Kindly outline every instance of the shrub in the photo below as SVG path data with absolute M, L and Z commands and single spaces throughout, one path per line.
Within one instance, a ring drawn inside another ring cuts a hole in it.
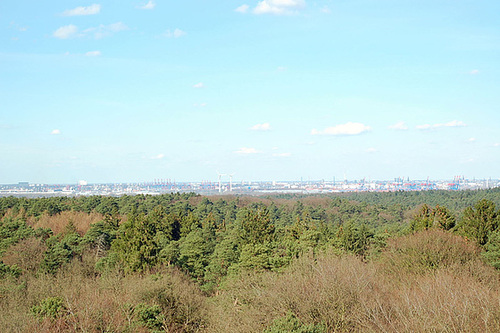
M 16 265 L 11 265 L 11 266 L 4 264 L 1 260 L 0 262 L 0 278 L 3 278 L 1 279 L 8 277 L 18 278 L 19 277 L 21 273 L 21 269 Z
M 31 312 L 36 316 L 40 318 L 50 318 L 55 319 L 64 316 L 66 311 L 66 307 L 64 304 L 64 300 L 60 297 L 49 297 L 42 300 L 39 304 L 32 307 Z
M 292 312 L 287 312 L 286 316 L 278 318 L 274 320 L 270 327 L 265 330 L 264 333 L 281 333 L 285 332 L 300 333 L 322 333 L 326 332 L 325 328 L 321 325 L 313 325 L 315 324 L 307 325 L 303 324 Z
M 161 314 L 162 310 L 158 305 L 150 305 L 143 303 L 139 303 L 135 308 L 135 312 L 139 323 L 140 324 L 147 328 L 154 329 L 161 329 L 163 325 L 164 318 Z
M 440 268 L 462 265 L 479 260 L 479 248 L 462 237 L 437 229 L 431 229 L 422 231 L 415 234 L 389 239 L 386 249 L 381 254 L 380 259 L 384 264 L 386 269 L 397 274 L 402 271 L 408 271 L 422 274 Z

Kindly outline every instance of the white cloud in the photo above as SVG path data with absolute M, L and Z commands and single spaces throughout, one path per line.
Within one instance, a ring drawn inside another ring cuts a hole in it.
M 433 126 L 429 124 L 426 124 L 422 125 L 417 125 L 416 128 L 421 130 L 425 130 L 433 128 Z
M 278 157 L 290 157 L 291 155 L 291 153 L 287 152 L 283 152 L 285 153 L 273 153 L 273 156 Z
M 496 143 L 492 145 L 495 147 L 500 147 L 500 143 Z
M 465 127 L 466 125 L 464 122 L 456 120 L 454 120 L 447 123 L 429 124 L 417 125 L 416 128 L 421 130 L 425 130 L 434 129 L 445 127 Z
M 206 107 L 208 104 L 204 102 L 205 103 L 199 103 L 201 104 L 196 103 L 192 105 L 195 107 Z
M 93 57 L 100 56 L 101 54 L 101 52 L 99 51 L 88 51 L 90 52 L 86 52 L 85 55 L 86 56 Z
M 331 12 L 331 11 L 328 6 L 323 6 L 325 7 L 322 7 L 320 11 L 323 13 L 328 14 L 332 13 Z
M 156 4 L 154 1 L 151 0 L 149 1 L 144 5 L 139 7 L 141 9 L 150 10 L 155 8 Z
M 107 26 L 107 30 L 108 29 L 113 32 L 117 32 L 127 30 L 129 29 L 126 25 L 121 22 L 116 22 L 118 23 L 114 23 Z
M 152 157 L 151 159 L 162 159 L 166 156 L 162 153 L 161 153 L 159 154 L 158 154 Z
M 305 0 L 263 0 L 258 2 L 257 6 L 253 10 L 253 14 L 274 14 L 276 15 L 291 14 L 304 7 L 305 7 Z
M 326 128 L 323 130 L 319 130 L 313 129 L 311 132 L 312 135 L 331 135 L 335 136 L 352 135 L 358 135 L 371 130 L 371 128 L 361 123 L 348 122 L 348 123 Z
M 442 125 L 442 126 L 447 127 L 465 127 L 466 125 L 465 123 L 461 121 L 454 120 L 452 121 L 451 121 Z
M 97 4 L 93 4 L 87 7 L 80 6 L 73 9 L 64 11 L 62 14 L 64 16 L 75 16 L 90 15 L 94 15 L 99 13 L 101 8 L 101 5 Z
M 368 153 L 374 153 L 379 151 L 375 148 L 373 147 L 372 147 L 369 148 L 365 151 Z
M 193 88 L 199 89 L 204 87 L 204 84 L 201 82 L 198 83 L 194 85 L 193 84 Z
M 57 135 L 61 134 L 61 131 L 59 129 L 55 129 L 51 131 L 51 135 Z
M 74 25 L 70 24 L 70 25 L 59 27 L 53 34 L 53 36 L 60 39 L 66 39 L 70 38 L 75 37 L 78 31 L 78 28 Z
M 476 138 L 472 137 L 468 139 L 468 142 L 475 142 L 476 140 Z
M 404 121 L 400 121 L 396 123 L 390 126 L 389 125 L 389 129 L 402 130 L 407 130 L 408 128 Z
M 244 13 L 246 13 L 248 11 L 249 7 L 248 5 L 244 4 L 240 6 L 235 9 L 235 12 Z
M 257 124 L 251 127 L 250 130 L 257 131 L 269 131 L 271 128 L 269 123 L 264 123 L 260 124 Z
M 479 70 L 475 69 L 473 71 L 472 69 L 469 73 L 469 74 L 474 75 L 478 74 L 479 72 Z
M 255 154 L 260 153 L 259 151 L 254 148 L 242 147 L 243 148 L 239 148 L 236 152 L 235 150 L 234 153 L 239 154 Z
M 164 37 L 171 38 L 178 38 L 183 36 L 187 34 L 186 32 L 180 29 L 177 28 L 172 31 L 171 30 L 167 30 L 163 35 Z
M 277 71 L 282 72 L 286 71 L 287 68 L 283 66 L 278 66 L 277 69 Z
M 128 26 L 121 22 L 117 22 L 112 24 L 106 25 L 102 25 L 102 24 L 97 27 L 92 27 L 87 29 L 83 31 L 84 35 L 90 34 L 94 34 L 93 35 L 95 39 L 100 39 L 106 37 L 112 36 L 115 33 L 127 30 L 129 29 Z

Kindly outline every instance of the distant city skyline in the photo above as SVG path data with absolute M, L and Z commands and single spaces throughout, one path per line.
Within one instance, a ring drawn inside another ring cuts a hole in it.
M 219 179 L 215 182 L 204 181 L 200 182 L 179 182 L 171 180 L 155 180 L 151 182 L 135 183 L 122 183 L 90 184 L 85 181 L 81 181 L 76 184 L 31 184 L 27 182 L 5 185 L 0 183 L 0 197 L 10 196 L 33 197 L 72 196 L 83 196 L 98 195 L 111 196 L 134 195 L 157 195 L 169 193 L 184 193 L 188 192 L 206 195 L 259 195 L 287 193 L 292 194 L 329 194 L 351 192 L 385 192 L 443 190 L 453 191 L 462 190 L 476 190 L 496 188 L 500 187 L 500 179 L 474 180 L 469 180 L 462 177 L 456 177 L 452 180 L 408 180 L 400 177 L 390 181 L 356 180 L 345 180 L 341 181 L 331 180 L 269 181 L 246 181 L 236 182 Z
M 13 184 L 23 181 L 50 184 L 74 184 L 83 179 L 91 183 L 131 183 L 167 178 L 183 181 L 217 181 L 217 172 L 233 174 L 233 181 L 320 179 L 364 179 L 389 180 L 399 176 L 414 179 L 450 179 L 458 175 L 479 179 L 500 178 L 500 46 L 499 1 L 418 1 L 370 0 L 338 1 L 329 0 L 175 1 L 171 2 L 135 0 L 128 2 L 68 1 L 58 0 L 47 2 L 21 0 L 0 2 L 0 184 Z

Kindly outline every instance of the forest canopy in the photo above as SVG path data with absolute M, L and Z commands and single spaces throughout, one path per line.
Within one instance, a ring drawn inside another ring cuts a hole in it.
M 410 315 L 411 330 L 473 330 L 477 326 L 491 331 L 500 330 L 500 304 L 493 302 L 500 294 L 500 217 L 500 189 L 476 191 L 437 191 L 300 196 L 282 195 L 260 197 L 238 196 L 201 196 L 194 193 L 111 197 L 0 198 L 0 324 L 9 331 L 17 331 L 15 320 L 23 323 L 22 332 L 38 327 L 42 331 L 157 331 L 184 332 L 199 331 L 326 332 L 366 330 L 373 331 L 396 331 L 409 329 L 401 321 Z M 431 298 L 436 295 L 416 293 L 415 286 L 437 289 L 443 298 L 451 297 L 449 287 L 461 291 L 461 299 L 451 308 L 433 309 L 440 300 Z M 413 306 L 421 302 L 422 308 L 411 310 L 401 297 L 415 297 Z M 467 292 L 465 283 L 484 293 L 482 300 Z M 448 318 L 451 312 L 461 312 L 468 319 L 461 322 Z M 445 322 L 424 320 L 437 310 Z M 478 307 L 462 308 L 461 301 Z M 437 283 L 448 279 L 451 285 L 443 286 Z

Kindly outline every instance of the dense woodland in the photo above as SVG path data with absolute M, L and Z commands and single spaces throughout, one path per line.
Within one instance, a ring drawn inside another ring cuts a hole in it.
M 303 332 L 413 332 L 500 331 L 500 188 L 477 191 L 443 191 L 343 194 L 306 196 L 281 195 L 261 197 L 237 196 L 204 196 L 178 193 L 155 196 L 19 198 L 0 197 L 0 327 L 7 332 Z

